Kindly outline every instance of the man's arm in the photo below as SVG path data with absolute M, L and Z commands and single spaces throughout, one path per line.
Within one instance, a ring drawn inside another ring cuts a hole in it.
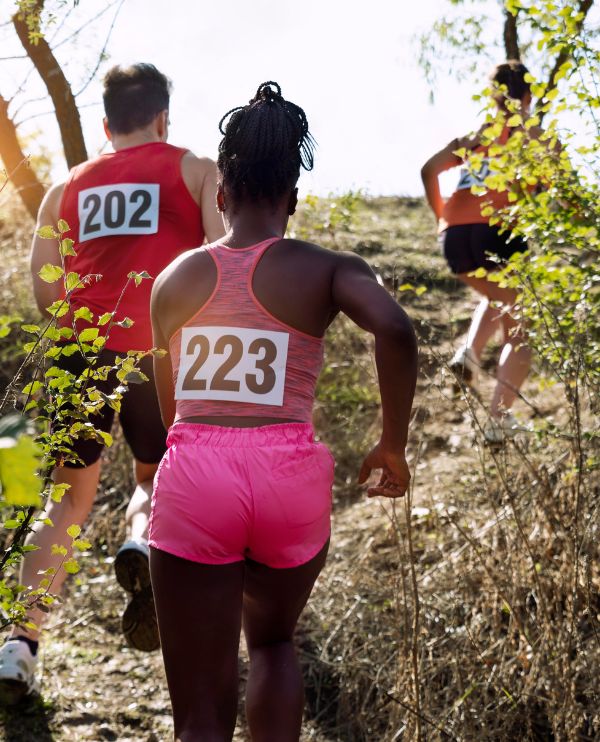
M 203 226 L 208 242 L 213 242 L 223 236 L 225 232 L 222 218 L 216 207 L 217 175 L 216 163 L 208 158 L 199 158 L 188 151 L 181 160 L 182 176 L 188 189 L 201 210 Z
M 44 226 L 51 226 L 56 228 L 58 223 L 60 202 L 64 188 L 64 182 L 51 187 L 44 197 L 39 210 L 30 253 L 30 266 L 33 282 L 33 290 L 36 303 L 41 313 L 46 314 L 46 309 L 55 301 L 61 298 L 64 293 L 64 286 L 62 281 L 57 281 L 53 283 L 48 283 L 39 278 L 38 271 L 46 264 L 62 266 L 58 240 L 40 238 L 37 233 L 38 229 Z
M 391 496 L 403 495 L 407 489 L 410 476 L 404 456 L 411 410 L 416 384 L 418 348 L 414 330 L 407 315 L 383 287 L 379 285 L 373 272 L 364 260 L 353 255 L 341 255 L 333 277 L 332 292 L 335 305 L 362 328 L 374 334 L 376 347 L 375 351 L 383 415 L 383 427 L 380 442 L 367 456 L 362 466 L 359 481 L 364 483 L 372 469 L 383 468 L 380 484 L 369 490 L 369 494 L 381 494 Z

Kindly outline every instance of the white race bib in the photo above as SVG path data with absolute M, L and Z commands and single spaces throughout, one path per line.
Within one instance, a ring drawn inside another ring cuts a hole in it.
M 455 190 L 460 190 L 469 189 L 473 186 L 484 186 L 485 179 L 489 176 L 491 171 L 488 159 L 484 158 L 481 167 L 478 171 L 473 171 L 466 167 L 461 168 L 459 177 L 459 181 Z
M 184 327 L 181 336 L 180 363 L 175 392 L 175 399 L 199 399 L 241 402 L 279 406 L 283 404 L 289 333 L 234 327 L 208 327 Z
M 159 184 L 150 184 L 120 183 L 86 189 L 79 192 L 78 196 L 79 234 L 79 242 L 105 236 L 144 234 L 155 234 L 158 230 L 159 204 Z

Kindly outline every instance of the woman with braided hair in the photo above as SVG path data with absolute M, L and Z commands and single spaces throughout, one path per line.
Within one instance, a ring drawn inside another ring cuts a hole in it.
M 154 344 L 169 351 L 156 361 L 157 387 L 163 418 L 169 430 L 168 447 L 156 477 L 150 531 L 151 569 L 162 647 L 173 710 L 176 739 L 186 742 L 232 740 L 237 712 L 239 635 L 243 625 L 250 661 L 246 692 L 246 714 L 252 741 L 296 742 L 299 738 L 303 709 L 303 683 L 292 640 L 296 623 L 324 563 L 329 543 L 333 459 L 325 446 L 315 441 L 311 423 L 315 386 L 322 362 L 324 332 L 340 311 L 374 334 L 383 416 L 381 439 L 363 461 L 358 480 L 365 483 L 372 469 L 382 470 L 378 483 L 368 489 L 369 496 L 400 497 L 406 492 L 410 477 L 404 454 L 416 374 L 416 342 L 411 323 L 362 259 L 284 236 L 289 216 L 295 213 L 299 168 L 312 169 L 314 145 L 303 109 L 284 99 L 276 82 L 263 83 L 248 105 L 230 110 L 220 122 L 218 205 L 228 233 L 219 241 L 184 254 L 158 277 L 152 293 Z
M 483 197 L 471 193 L 472 186 L 482 185 L 490 171 L 487 159 L 488 147 L 481 144 L 482 133 L 487 123 L 474 135 L 453 140 L 428 160 L 421 170 L 427 200 L 437 219 L 445 256 L 451 271 L 464 283 L 483 296 L 474 313 L 466 341 L 450 362 L 450 367 L 467 383 L 475 382 L 483 350 L 498 328 L 503 330 L 504 344 L 500 356 L 490 414 L 484 429 L 486 439 L 495 444 L 515 435 L 520 426 L 510 410 L 529 371 L 531 354 L 523 329 L 509 313 L 516 300 L 516 292 L 486 278 L 472 275 L 477 269 L 496 270 L 515 253 L 524 251 L 528 248 L 524 240 L 488 223 L 489 217 L 481 214 L 481 205 L 491 203 L 495 213 L 509 205 L 508 191 L 500 192 L 489 190 Z M 527 118 L 531 100 L 530 86 L 526 79 L 527 69 L 520 61 L 510 60 L 497 66 L 492 73 L 491 80 L 498 90 L 494 103 L 509 117 L 507 99 L 518 102 L 523 120 Z M 446 202 L 441 196 L 438 178 L 441 172 L 463 164 L 455 191 Z M 482 168 L 476 173 L 467 166 L 471 154 L 483 155 Z M 503 145 L 518 127 L 509 128 L 505 125 L 498 141 Z M 530 127 L 528 135 L 538 138 L 543 131 L 538 127 Z M 460 149 L 467 151 L 464 160 L 455 153 Z

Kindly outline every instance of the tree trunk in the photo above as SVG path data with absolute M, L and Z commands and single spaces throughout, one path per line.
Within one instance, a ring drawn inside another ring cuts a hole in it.
M 43 36 L 38 38 L 35 44 L 29 40 L 29 30 L 25 21 L 19 18 L 18 14 L 13 17 L 13 23 L 17 34 L 27 54 L 33 63 L 44 83 L 53 102 L 62 140 L 65 157 L 69 168 L 87 160 L 87 153 L 84 140 L 79 113 L 71 88 L 47 41 Z M 40 10 L 43 5 L 43 0 L 38 0 L 38 6 Z
M 0 95 L 0 156 L 10 179 L 31 216 L 35 219 L 45 191 L 44 187 L 39 181 L 34 171 L 29 164 L 27 156 L 23 153 L 17 136 L 15 124 L 8 114 L 8 102 Z
M 520 60 L 520 52 L 518 40 L 517 18 L 517 14 L 513 14 L 507 10 L 504 11 L 505 19 L 503 36 L 506 58 L 508 60 Z

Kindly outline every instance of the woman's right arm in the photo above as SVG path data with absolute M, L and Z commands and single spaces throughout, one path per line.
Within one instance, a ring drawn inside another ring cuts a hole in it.
M 332 284 L 332 294 L 335 308 L 344 312 L 360 327 L 372 333 L 375 338 L 375 352 L 382 406 L 383 426 L 380 440 L 363 461 L 358 482 L 365 482 L 372 469 L 383 469 L 379 485 L 369 489 L 369 494 L 396 497 L 405 494 L 409 484 L 410 476 L 405 457 L 409 421 L 416 383 L 418 350 L 416 338 L 410 319 L 386 290 L 378 283 L 372 270 L 364 260 L 352 254 L 339 254 Z
M 442 198 L 439 183 L 439 175 L 445 171 L 460 164 L 461 160 L 453 153 L 459 146 L 459 140 L 455 139 L 444 148 L 432 156 L 424 165 L 421 170 L 421 176 L 423 183 L 427 200 L 438 221 L 442 218 L 445 200 Z
M 167 430 L 172 424 L 175 418 L 175 396 L 173 382 L 173 373 L 168 340 L 159 320 L 163 316 L 161 288 L 164 292 L 163 282 L 169 269 L 167 270 L 158 276 L 153 286 L 151 300 L 151 314 L 153 334 L 153 344 L 155 348 L 166 351 L 162 358 L 155 354 L 153 361 L 155 382 L 163 424 Z

